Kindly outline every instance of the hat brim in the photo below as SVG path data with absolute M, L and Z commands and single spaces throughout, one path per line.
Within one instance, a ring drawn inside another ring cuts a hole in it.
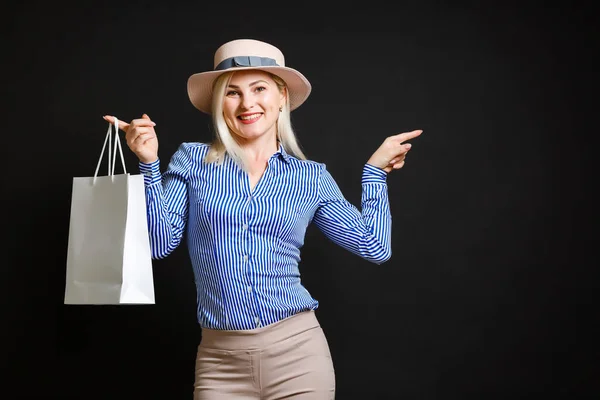
M 294 110 L 304 103 L 310 94 L 312 88 L 310 82 L 298 71 L 289 67 L 273 66 L 264 66 L 262 67 L 237 67 L 224 70 L 202 72 L 191 75 L 188 79 L 187 88 L 189 99 L 194 106 L 201 111 L 208 114 L 212 114 L 212 98 L 213 84 L 217 77 L 226 72 L 244 70 L 260 70 L 277 75 L 285 81 L 288 88 L 290 103 L 290 110 Z

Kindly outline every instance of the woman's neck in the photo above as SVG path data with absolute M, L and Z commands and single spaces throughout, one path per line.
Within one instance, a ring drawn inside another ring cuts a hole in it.
M 266 162 L 278 149 L 279 144 L 275 136 L 265 136 L 251 141 L 247 141 L 239 144 L 245 153 L 248 162 L 253 163 L 257 163 Z

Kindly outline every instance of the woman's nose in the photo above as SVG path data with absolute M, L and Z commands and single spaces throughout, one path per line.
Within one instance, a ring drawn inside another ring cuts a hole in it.
M 255 104 L 255 102 L 252 98 L 251 96 L 243 96 L 241 100 L 241 107 L 247 110 L 251 109 Z

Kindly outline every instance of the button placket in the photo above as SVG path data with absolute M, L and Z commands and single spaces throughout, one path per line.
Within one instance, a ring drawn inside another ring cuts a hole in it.
M 250 217 L 251 213 L 250 211 L 252 199 L 252 194 L 248 194 L 247 198 L 246 213 L 244 222 L 242 220 L 243 250 L 244 253 L 242 257 L 244 262 L 244 267 L 246 274 L 246 278 L 248 283 L 247 288 L 248 293 L 251 294 L 252 292 L 252 285 L 250 269 L 248 252 L 250 247 L 250 239 L 248 233 L 248 221 Z
M 242 230 L 244 251 L 243 258 L 248 283 L 247 287 L 247 291 L 251 301 L 255 307 L 258 307 L 257 300 L 254 295 L 254 292 L 252 280 L 251 267 L 249 261 L 250 258 L 248 253 L 250 253 L 252 240 L 249 230 L 250 230 L 250 223 L 252 203 L 254 199 L 255 193 L 251 193 L 247 195 L 246 212 L 247 210 L 245 221 L 242 222 Z M 257 327 L 261 326 L 259 315 L 259 310 L 256 309 L 255 323 Z

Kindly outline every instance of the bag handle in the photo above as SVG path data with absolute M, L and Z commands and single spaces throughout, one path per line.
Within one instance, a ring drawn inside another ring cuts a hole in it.
M 106 144 L 108 143 L 108 176 L 114 177 L 115 164 L 116 158 L 116 154 L 117 146 L 119 149 L 124 174 L 127 173 L 121 144 L 119 134 L 119 123 L 118 119 L 114 118 L 115 140 L 115 145 L 113 149 L 112 146 L 112 140 L 111 129 L 113 125 L 109 122 L 107 131 L 105 139 L 99 159 L 97 165 L 94 176 L 94 184 L 97 177 L 100 165 L 106 148 Z M 113 153 L 111 156 L 111 147 L 113 151 Z

